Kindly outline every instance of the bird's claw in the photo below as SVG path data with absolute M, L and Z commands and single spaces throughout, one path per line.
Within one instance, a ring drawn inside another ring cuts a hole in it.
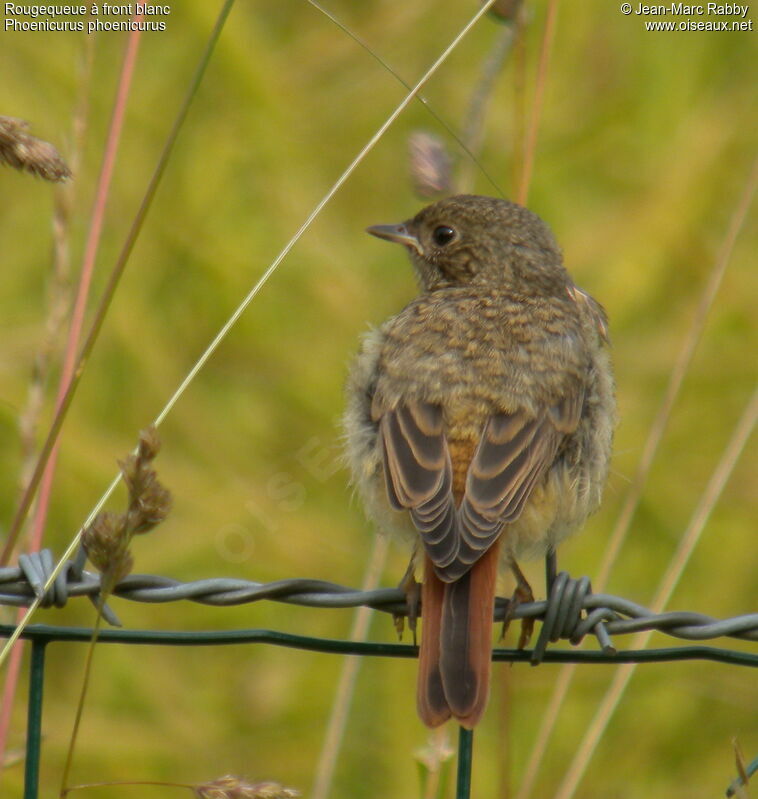
M 407 618 L 408 628 L 412 633 L 414 646 L 416 643 L 417 621 L 420 614 L 421 584 L 415 579 L 414 568 L 414 560 L 413 557 L 406 571 L 398 586 L 403 592 L 405 596 L 407 608 Z M 402 639 L 405 627 L 406 616 L 399 614 L 393 614 L 393 620 L 398 636 Z
M 517 608 L 522 604 L 534 602 L 534 595 L 529 582 L 514 560 L 511 564 L 511 569 L 516 579 L 516 586 L 505 613 L 501 634 L 501 638 L 505 637 L 508 628 Z M 521 622 L 521 629 L 517 646 L 519 650 L 526 648 L 532 636 L 534 627 L 534 618 L 523 618 Z

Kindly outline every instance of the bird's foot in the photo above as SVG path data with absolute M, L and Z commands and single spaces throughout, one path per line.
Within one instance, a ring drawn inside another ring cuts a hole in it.
M 529 583 L 516 562 L 512 560 L 510 567 L 516 579 L 516 586 L 507 608 L 503 622 L 501 637 L 504 637 L 515 612 L 519 605 L 534 602 L 534 595 Z M 534 627 L 534 619 L 526 618 L 521 620 L 521 629 L 518 642 L 518 649 L 524 649 L 530 641 Z
M 419 617 L 420 602 L 421 596 L 421 584 L 415 578 L 415 571 L 414 567 L 415 557 L 415 552 L 411 559 L 408 567 L 398 587 L 404 592 L 407 606 L 407 619 L 408 627 L 412 634 L 414 646 L 416 642 L 417 621 Z M 406 617 L 400 614 L 393 614 L 393 620 L 398 636 L 402 639 L 405 627 L 405 623 Z

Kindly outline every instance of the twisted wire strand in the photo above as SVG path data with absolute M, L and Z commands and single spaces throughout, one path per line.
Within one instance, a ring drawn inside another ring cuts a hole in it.
M 683 640 L 702 641 L 724 636 L 747 641 L 758 641 L 758 613 L 749 613 L 727 619 L 718 619 L 702 613 L 683 611 L 656 614 L 633 601 L 609 594 L 592 594 L 589 578 L 574 579 L 562 571 L 552 583 L 549 599 L 520 604 L 507 615 L 514 619 L 540 619 L 544 623 L 530 660 L 535 664 L 543 658 L 548 642 L 566 639 L 576 645 L 588 634 L 595 634 L 602 650 L 609 655 L 616 652 L 609 637 L 652 629 Z M 364 606 L 395 615 L 407 615 L 405 595 L 399 587 L 361 591 L 323 580 L 297 578 L 264 583 L 234 578 L 210 578 L 187 582 L 157 575 L 134 574 L 127 577 L 116 586 L 112 596 L 131 601 L 146 603 L 166 603 L 184 600 L 212 606 L 232 606 L 267 600 L 314 608 L 350 608 Z M 72 562 L 66 566 L 46 594 L 42 595 L 47 577 L 55 561 L 50 552 L 44 551 L 20 557 L 18 566 L 0 568 L 0 605 L 23 606 L 38 598 L 45 607 L 63 607 L 69 598 L 83 596 L 96 600 L 101 588 L 100 574 L 78 569 Z M 509 599 L 497 598 L 494 620 L 502 620 L 508 611 Z

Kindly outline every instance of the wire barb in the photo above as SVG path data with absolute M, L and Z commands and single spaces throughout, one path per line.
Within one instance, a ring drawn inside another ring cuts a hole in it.
M 69 582 L 74 586 L 82 581 L 84 561 L 79 557 L 69 562 L 58 572 L 49 588 L 44 590 L 55 569 L 56 563 L 50 549 L 46 548 L 42 550 L 20 555 L 18 569 L 0 569 L 0 573 L 18 573 L 19 580 L 25 580 L 32 592 L 33 597 L 38 600 L 41 607 L 48 608 L 53 606 L 61 608 L 67 603 L 69 596 Z M 105 604 L 101 610 L 105 619 L 111 626 L 121 627 L 121 624 L 116 614 Z M 99 586 L 97 592 L 86 594 L 94 606 L 98 608 Z M 23 603 L 9 602 L 8 604 L 27 604 Z M 24 583 L 18 582 L 19 587 Z
M 548 642 L 554 642 L 564 637 L 574 644 L 578 644 L 589 629 L 598 637 L 601 649 L 608 654 L 614 654 L 616 650 L 611 643 L 605 621 L 620 618 L 615 612 L 607 608 L 597 608 L 585 618 L 582 617 L 587 598 L 592 593 L 590 580 L 586 576 L 574 581 L 566 572 L 562 572 L 550 582 L 550 593 L 540 633 L 531 658 L 532 665 L 537 665 L 542 661 Z

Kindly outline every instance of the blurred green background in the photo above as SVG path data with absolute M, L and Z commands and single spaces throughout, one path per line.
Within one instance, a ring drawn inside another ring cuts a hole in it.
M 115 473 L 115 461 L 127 452 L 237 304 L 344 168 L 402 98 L 405 89 L 340 30 L 303 1 L 237 2 L 188 118 L 64 429 L 45 543 L 60 553 Z M 755 33 L 646 33 L 641 16 L 622 16 L 616 3 L 588 0 L 559 9 L 529 205 L 552 225 L 575 280 L 604 304 L 610 316 L 620 413 L 614 465 L 602 511 L 560 552 L 560 565 L 575 575 L 595 574 L 677 356 L 751 170 L 755 151 Z M 158 470 L 176 498 L 172 515 L 161 528 L 135 542 L 136 570 L 184 580 L 230 575 L 264 581 L 302 576 L 360 585 L 373 534 L 351 493 L 339 457 L 343 381 L 360 334 L 402 307 L 416 290 L 402 253 L 364 235 L 365 225 L 403 220 L 421 206 L 407 175 L 407 136 L 420 127 L 440 134 L 456 154 L 457 146 L 418 102 L 400 118 L 298 243 L 165 422 Z M 98 648 L 72 781 L 147 779 L 198 782 L 229 773 L 279 781 L 309 794 L 342 659 L 264 646 L 185 649 L 112 646 Z M 755 385 L 756 333 L 755 216 L 742 230 L 607 591 L 648 603 Z M 758 752 L 758 684 L 748 670 L 700 662 L 639 667 L 576 793 L 589 798 L 712 797 L 722 792 L 735 773 L 730 739 L 737 736 L 749 759 Z M 0 530 L 7 529 L 17 501 L 22 456 L 18 428 L 48 311 L 54 187 L 4 167 L 0 172 L 0 337 Z M 97 298 L 121 246 L 220 4 L 186 0 L 173 4 L 166 32 L 143 35 L 92 289 Z M 363 664 L 331 797 L 418 797 L 415 752 L 429 737 L 415 715 L 415 662 L 367 658 Z M 756 609 L 755 450 L 747 447 L 669 606 L 726 617 Z M 69 153 L 85 33 L 1 33 L 0 113 L 30 120 L 34 132 Z M 496 666 L 492 704 L 476 736 L 473 796 L 504 797 L 503 782 L 517 786 L 560 667 Z M 475 2 L 328 1 L 328 7 L 411 82 L 422 74 L 477 8 Z M 349 634 L 352 612 L 307 610 L 271 603 L 217 610 L 183 603 L 155 607 L 113 600 L 125 627 L 188 630 L 264 627 L 341 639 Z M 109 32 L 96 38 L 90 111 L 70 233 L 74 277 L 78 269 L 127 35 Z M 84 646 L 50 646 L 45 702 L 42 797 L 56 793 L 83 669 Z M 512 56 L 495 85 L 480 159 L 508 196 L 513 196 L 520 158 L 519 58 Z M 533 795 L 552 796 L 614 672 L 601 666 L 579 669 Z M 501 23 L 485 17 L 423 92 L 438 113 L 458 130 Z M 531 105 L 547 4 L 527 1 L 523 58 L 527 110 Z M 65 610 L 39 612 L 37 621 L 91 625 L 92 606 L 78 600 Z M 393 546 L 381 583 L 394 586 L 406 566 L 407 553 Z M 165 796 L 167 788 L 95 789 L 81 796 Z M 23 769 L 17 764 L 2 773 L 2 796 L 20 796 Z M 10 748 L 24 747 L 24 692 L 17 699 Z M 394 641 L 392 622 L 382 615 L 371 622 L 373 640 Z M 49 421 L 58 367 L 49 381 L 39 437 Z M 541 564 L 528 564 L 536 594 L 544 594 Z M 508 719 L 503 719 L 502 683 L 511 683 Z M 491 194 L 490 184 L 478 174 L 475 190 Z

